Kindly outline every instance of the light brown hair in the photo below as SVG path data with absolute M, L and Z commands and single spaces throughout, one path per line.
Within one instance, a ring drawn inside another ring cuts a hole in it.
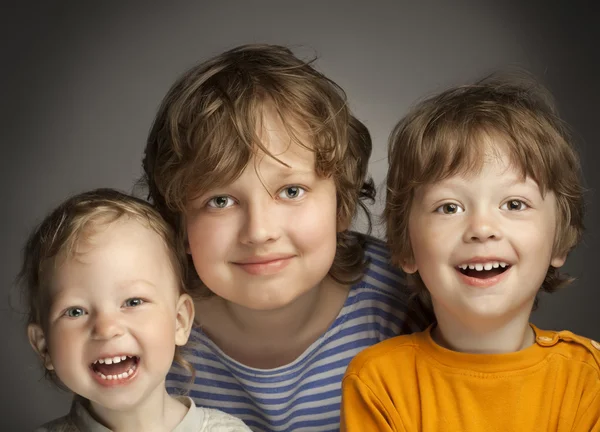
M 104 188 L 78 194 L 66 200 L 50 213 L 33 231 L 29 237 L 23 252 L 23 263 L 18 278 L 27 307 L 27 324 L 38 324 L 44 331 L 47 323 L 48 288 L 54 269 L 66 260 L 71 259 L 77 252 L 77 247 L 94 236 L 98 228 L 124 218 L 132 218 L 157 233 L 165 244 L 177 282 L 180 293 L 187 293 L 184 278 L 187 263 L 185 251 L 176 240 L 173 230 L 150 204 L 142 200 L 108 188 Z M 193 367 L 181 357 L 177 348 L 174 360 L 181 364 L 190 374 L 194 373 Z M 63 388 L 54 372 L 46 370 L 46 376 Z
M 387 195 L 384 213 L 387 229 L 387 239 L 394 263 L 400 265 L 413 259 L 408 229 L 410 211 L 416 188 L 433 183 L 454 175 L 479 172 L 485 160 L 487 136 L 500 143 L 508 154 L 514 167 L 521 170 L 523 176 L 532 178 L 539 184 L 542 195 L 551 190 L 556 195 L 557 205 L 557 227 L 553 251 L 555 255 L 565 255 L 578 244 L 583 233 L 584 208 L 579 159 L 569 137 L 566 126 L 559 117 L 550 93 L 527 73 L 494 74 L 474 84 L 453 88 L 420 102 L 396 125 L 389 139 L 389 171 L 387 179 Z M 540 290 L 550 293 L 573 280 L 561 274 L 551 265 Z M 417 271 L 414 277 L 416 292 L 425 303 L 430 305 L 430 297 Z
M 368 161 L 371 151 L 371 139 L 367 128 L 350 113 L 344 91 L 335 83 L 313 68 L 312 63 L 300 60 L 287 48 L 274 45 L 244 45 L 223 53 L 189 70 L 171 88 L 163 100 L 149 135 L 143 161 L 144 175 L 141 182 L 148 188 L 148 197 L 174 227 L 181 241 L 186 242 L 184 211 L 190 198 L 233 181 L 242 173 L 257 150 L 277 159 L 261 142 L 257 130 L 265 105 L 274 110 L 296 143 L 315 152 L 315 170 L 319 176 L 332 176 L 336 184 L 338 227 L 350 226 L 359 206 L 363 208 L 370 224 L 369 214 L 362 200 L 374 199 L 375 191 L 372 180 L 367 178 Z M 364 267 L 364 255 L 362 243 L 343 229 L 338 235 L 337 253 L 329 274 L 338 281 L 351 283 L 361 278 Z M 209 294 L 189 259 L 188 288 Z M 308 132 L 311 142 L 300 142 L 293 124 L 301 124 Z

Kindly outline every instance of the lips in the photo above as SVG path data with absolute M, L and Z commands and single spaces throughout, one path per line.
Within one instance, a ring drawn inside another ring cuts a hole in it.
M 238 261 L 233 262 L 233 264 L 251 275 L 268 275 L 275 274 L 287 267 L 295 255 L 285 254 L 270 254 L 272 255 L 254 256 Z
M 463 281 L 467 284 L 472 286 L 485 288 L 494 285 L 504 278 L 506 273 L 512 268 L 512 263 L 506 259 L 494 256 L 477 256 L 460 262 L 455 268 Z
M 118 356 L 105 356 L 93 362 L 90 367 L 96 381 L 105 386 L 112 386 L 124 384 L 130 381 L 136 376 L 140 360 L 139 356 L 122 355 Z

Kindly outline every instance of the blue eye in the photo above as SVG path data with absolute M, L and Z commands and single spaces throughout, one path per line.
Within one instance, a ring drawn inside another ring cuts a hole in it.
M 139 298 L 130 298 L 125 301 L 124 304 L 125 307 L 131 307 L 129 308 L 136 307 L 141 305 L 146 302 L 145 301 Z
M 207 202 L 207 206 L 213 208 L 218 208 L 220 209 L 229 207 L 234 204 L 234 200 L 231 197 L 227 196 L 217 196 L 212 198 Z
M 514 211 L 521 211 L 526 209 L 530 207 L 522 201 L 517 199 L 513 199 L 506 202 L 501 206 L 501 209 L 505 210 Z
M 290 200 L 296 199 L 302 196 L 306 193 L 305 189 L 299 186 L 290 186 L 285 188 L 279 193 L 279 197 L 285 199 L 292 199 Z
M 86 314 L 86 312 L 83 308 L 79 307 L 71 307 L 64 312 L 64 316 L 66 316 L 72 318 L 77 318 L 82 316 Z
M 445 203 L 437 208 L 435 211 L 438 213 L 447 214 L 455 214 L 464 212 L 464 210 L 460 205 L 453 203 Z

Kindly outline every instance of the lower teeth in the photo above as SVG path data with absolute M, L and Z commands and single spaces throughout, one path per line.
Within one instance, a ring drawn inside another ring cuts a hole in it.
M 105 375 L 100 372 L 96 372 L 96 374 L 100 376 L 102 379 L 107 380 L 114 380 L 123 379 L 128 377 L 132 375 L 136 368 L 136 364 L 127 371 L 120 374 L 114 375 Z

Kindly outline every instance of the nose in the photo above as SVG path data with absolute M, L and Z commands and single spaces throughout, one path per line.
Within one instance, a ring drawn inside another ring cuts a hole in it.
M 492 211 L 480 209 L 475 209 L 468 217 L 468 224 L 464 233 L 463 240 L 468 243 L 477 242 L 484 242 L 490 240 L 498 240 L 502 237 L 500 225 Z
M 123 326 L 116 313 L 96 312 L 92 324 L 92 338 L 98 340 L 106 340 L 121 336 L 124 334 Z
M 240 235 L 240 239 L 242 243 L 250 245 L 258 245 L 276 241 L 280 236 L 280 225 L 286 221 L 280 219 L 283 217 L 278 210 L 277 205 L 272 197 L 268 195 L 267 196 L 247 204 L 245 209 L 243 226 Z

